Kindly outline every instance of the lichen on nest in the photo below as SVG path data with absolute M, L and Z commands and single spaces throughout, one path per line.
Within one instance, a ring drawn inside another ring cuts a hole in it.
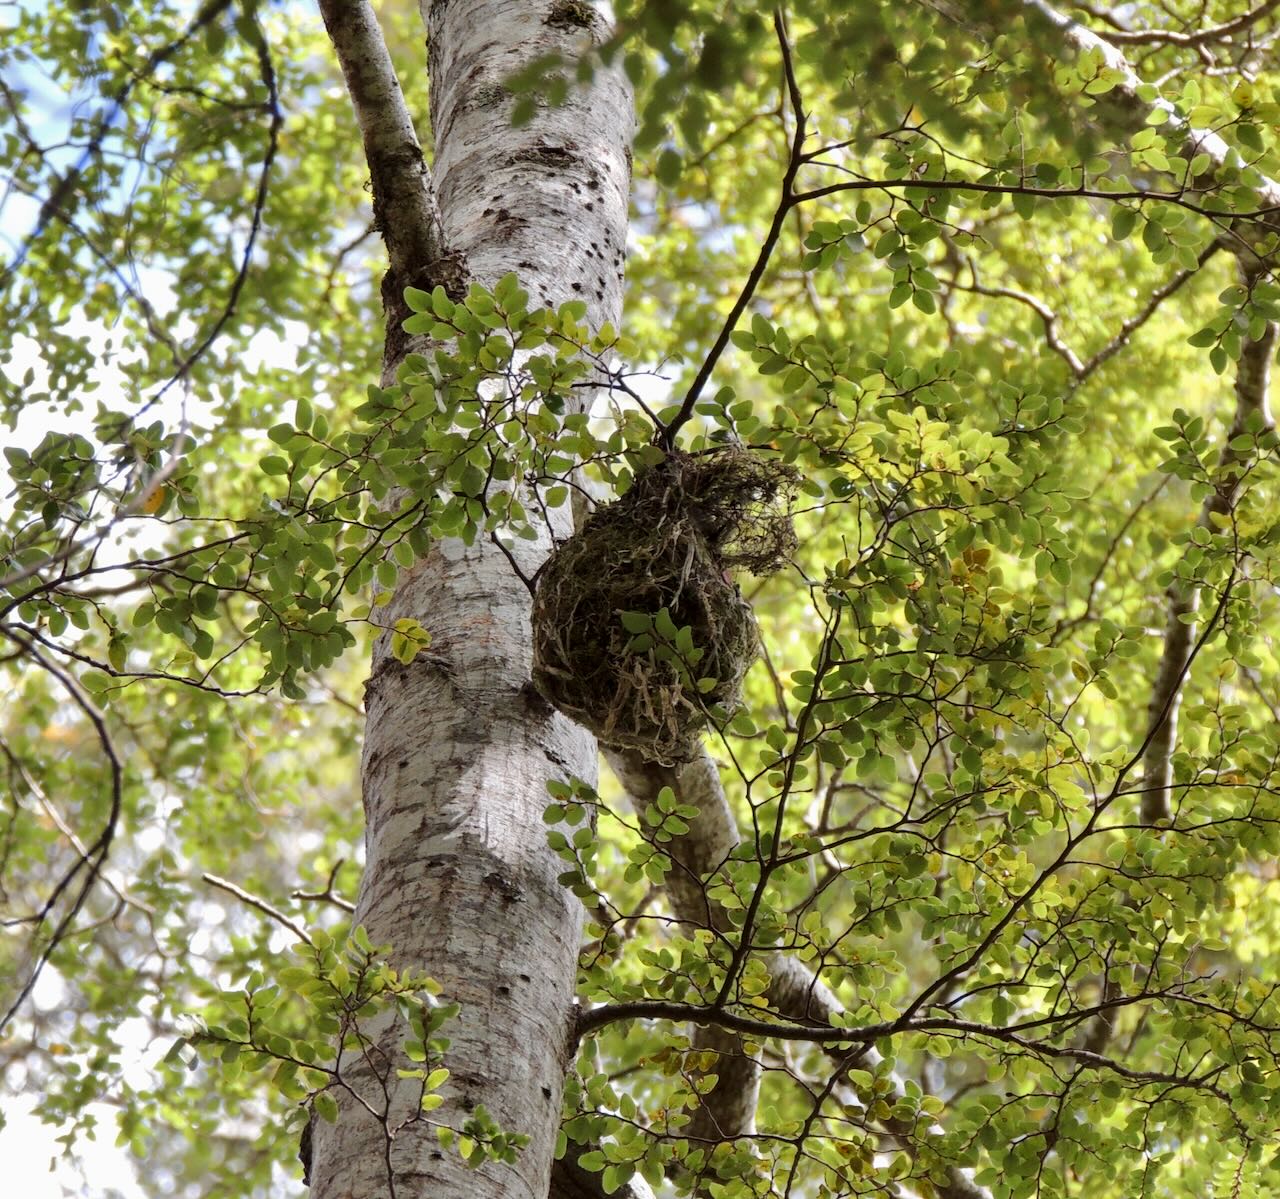
M 739 568 L 761 576 L 779 569 L 796 546 L 788 508 L 796 478 L 794 469 L 733 447 L 693 455 L 675 452 L 638 472 L 631 488 L 619 499 L 597 509 L 551 556 L 539 577 L 533 612 L 533 682 L 543 696 L 561 711 L 593 732 L 604 745 L 637 750 L 648 759 L 669 765 L 690 759 L 697 747 L 699 734 L 716 709 L 731 713 L 741 701 L 741 682 L 759 647 L 755 619 L 728 572 Z

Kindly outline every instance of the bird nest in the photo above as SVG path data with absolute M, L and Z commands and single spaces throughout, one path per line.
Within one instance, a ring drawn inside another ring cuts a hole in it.
M 533 682 L 543 696 L 563 713 L 592 731 L 605 746 L 637 750 L 649 760 L 671 765 L 691 758 L 707 720 L 730 713 L 740 704 L 742 679 L 759 650 L 756 621 L 729 573 L 739 568 L 761 576 L 780 568 L 796 545 L 788 508 L 796 477 L 794 470 L 733 447 L 693 456 L 674 453 L 639 472 L 625 496 L 596 510 L 578 531 L 554 552 L 540 574 L 533 610 Z

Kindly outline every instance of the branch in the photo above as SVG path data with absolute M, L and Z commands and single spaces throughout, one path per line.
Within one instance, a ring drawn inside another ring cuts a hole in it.
M 783 13 L 775 9 L 773 20 L 781 51 L 785 79 L 795 121 L 788 160 L 781 184 L 779 201 L 755 262 L 739 295 L 673 419 L 661 431 L 661 444 L 669 450 L 673 447 L 676 435 L 692 416 L 697 401 L 764 274 L 796 198 L 793 191 L 796 176 L 804 161 L 803 144 L 807 134 L 807 118 L 793 70 L 790 44 Z
M 697 921 L 713 927 L 718 908 L 706 896 L 704 879 L 723 864 L 741 840 L 715 763 L 704 747 L 695 759 L 678 770 L 654 765 L 636 755 L 607 751 L 607 759 L 637 806 L 652 804 L 663 786 L 671 786 L 681 802 L 700 809 L 688 832 L 667 845 L 675 867 L 666 880 L 676 910 L 692 911 Z M 833 992 L 800 961 L 779 954 L 769 960 L 770 985 L 767 994 L 772 1008 L 794 1024 L 778 1025 L 732 1016 L 720 1009 L 709 1016 L 706 1007 L 677 1014 L 673 1004 L 667 1018 L 702 1020 L 739 1034 L 836 1044 L 841 1040 L 862 1044 L 860 1061 L 873 1067 L 881 1059 L 870 1038 L 861 1041 L 861 1033 L 831 1027 L 845 1011 Z M 948 1166 L 947 1182 L 936 1184 L 940 1199 L 991 1199 L 990 1192 L 974 1183 L 969 1170 Z M 887 1119 L 881 1122 L 905 1150 L 914 1156 L 918 1149 L 914 1122 Z M 578 1026 L 579 1036 L 609 1021 L 621 1005 L 581 1013 Z M 861 1106 L 852 1091 L 839 1085 L 838 1075 L 830 1083 L 847 1105 Z M 895 1073 L 891 1075 L 894 1089 L 889 1098 L 894 1100 L 907 1094 L 903 1080 Z M 778 1030 L 792 1028 L 791 1037 Z M 838 1055 L 847 1066 L 848 1054 Z
M 291 892 L 291 898 L 305 901 L 326 902 L 348 913 L 354 913 L 356 907 L 352 902 L 337 894 L 334 888 L 338 872 L 345 863 L 346 859 L 339 859 L 331 869 L 324 889 L 317 892 L 309 892 L 297 889 Z
M 369 0 L 320 0 L 319 8 L 342 69 L 361 132 L 366 159 L 370 169 L 375 222 L 386 244 L 393 275 L 406 282 L 416 277 L 427 265 L 446 256 L 446 240 L 433 182 L 381 30 Z
M 1196 267 L 1181 270 L 1153 292 L 1141 309 L 1122 324 L 1118 333 L 1084 363 L 1077 377 L 1079 382 L 1083 382 L 1116 354 L 1127 346 L 1132 335 L 1154 315 L 1161 305 L 1202 269 L 1212 256 L 1223 247 L 1222 239 L 1210 243 L 1198 256 Z
M 201 877 L 205 882 L 232 895 L 249 906 L 263 913 L 291 932 L 303 943 L 311 945 L 312 941 L 307 932 L 289 917 L 265 901 L 229 881 L 206 871 Z
M 1045 0 L 1016 0 L 1015 8 L 1021 8 L 1034 32 L 1035 25 L 1052 40 L 1044 48 L 1049 57 L 1059 56 L 1054 41 L 1064 50 L 1080 53 L 1092 51 L 1099 53 L 1108 69 L 1121 75 L 1121 81 L 1110 91 L 1095 100 L 1113 131 L 1135 132 L 1155 122 L 1149 118 L 1165 113 L 1164 129 L 1182 134 L 1185 142 L 1179 152 L 1188 162 L 1202 153 L 1209 159 L 1208 176 L 1251 193 L 1256 211 L 1250 214 L 1219 213 L 1218 217 L 1257 216 L 1274 212 L 1280 204 L 1280 184 L 1259 174 L 1252 186 L 1241 185 L 1238 174 L 1239 155 L 1220 134 L 1191 126 L 1164 98 L 1148 101 L 1139 98 L 1143 82 L 1114 43 L 1092 31 L 1073 18 L 1057 10 Z M 972 3 L 968 6 L 972 16 L 983 22 L 992 34 L 1005 31 L 990 28 L 991 6 Z M 1222 177 L 1229 172 L 1237 176 L 1228 180 Z
M 723 866 L 739 842 L 740 838 L 714 762 L 704 750 L 691 762 L 677 768 L 659 766 L 633 751 L 606 750 L 606 757 L 626 790 L 641 808 L 654 801 L 663 787 L 670 787 L 684 804 L 698 807 L 698 815 L 689 820 L 689 831 L 665 845 L 674 866 L 667 883 L 674 913 L 680 922 L 725 933 L 734 927 L 723 907 L 707 898 L 705 881 Z M 719 1079 L 694 1112 L 688 1135 L 712 1141 L 727 1140 L 753 1131 L 759 1087 L 759 1064 L 746 1052 L 736 1031 L 723 1023 L 697 1025 L 693 1037 L 694 1047 L 714 1052 L 719 1056 L 713 1072 Z
M 1268 182 L 1276 194 L 1266 196 L 1254 189 L 1258 206 L 1247 211 L 1231 210 L 1190 199 L 1187 195 L 1199 195 L 1204 189 L 1186 187 L 1171 191 L 1137 188 L 1127 190 L 1088 186 L 1084 184 L 1068 187 L 1053 187 L 1024 183 L 1000 183 L 951 177 L 861 178 L 822 186 L 792 194 L 792 205 L 800 205 L 841 193 L 869 191 L 966 192 L 981 194 L 1014 196 L 1018 195 L 1049 199 L 1085 199 L 1113 203 L 1126 200 L 1141 204 L 1157 202 L 1167 203 L 1211 220 L 1225 229 L 1238 223 L 1280 216 L 1280 185 Z M 1184 152 L 1193 152 L 1204 147 L 1189 147 Z M 1275 232 L 1276 222 L 1269 222 L 1268 228 Z
M 232 0 L 210 0 L 199 9 L 190 23 L 177 37 L 151 53 L 140 70 L 132 72 L 111 97 L 96 121 L 94 131 L 75 165 L 59 180 L 41 208 L 35 226 L 25 240 L 20 250 L 0 275 L 0 284 L 22 265 L 35 242 L 41 237 L 53 217 L 63 210 L 68 211 L 67 202 L 76 194 L 88 194 L 80 185 L 85 171 L 93 160 L 97 158 L 122 109 L 128 100 L 136 83 L 171 58 L 201 30 L 217 19 L 231 6 Z M 28 132 L 27 141 L 32 141 Z
M 1190 33 L 1162 30 L 1142 30 L 1130 31 L 1115 27 L 1106 34 L 1107 40 L 1115 44 L 1158 45 L 1166 44 L 1192 48 L 1223 40 L 1251 26 L 1280 6 L 1280 0 L 1265 0 L 1260 5 L 1232 20 L 1216 26 Z
M 117 830 L 123 803 L 123 765 L 106 724 L 105 717 L 88 698 L 76 680 L 42 655 L 34 645 L 10 634 L 27 656 L 59 682 L 75 707 L 79 708 L 93 727 L 109 765 L 110 797 L 108 814 L 101 831 L 54 888 L 39 913 L 38 922 L 43 922 L 83 868 L 85 876 L 68 909 L 55 926 L 48 943 L 39 954 L 30 974 L 0 1021 L 0 1032 L 5 1029 L 30 994 L 51 955 L 66 935 L 101 873 Z
M 1206 1079 L 1166 1071 L 1138 1070 L 1087 1049 L 1057 1045 L 1022 1035 L 1025 1029 L 1072 1023 L 1133 1000 L 1108 1001 L 1086 1011 L 1066 1014 L 1056 1020 L 1044 1018 L 1009 1027 L 950 1017 L 903 1018 L 851 1028 L 781 1024 L 741 1016 L 726 1010 L 673 1001 L 639 1000 L 606 1005 L 588 1010 L 579 1017 L 578 1030 L 583 1034 L 623 1020 L 656 1019 L 711 1022 L 755 1037 L 838 1046 L 846 1055 L 850 1046 L 868 1046 L 881 1038 L 904 1035 L 947 1035 L 961 1037 L 978 1037 L 1041 1057 L 1073 1060 L 1088 1068 L 1110 1072 L 1131 1082 L 1200 1086 Z M 866 1053 L 858 1052 L 858 1060 L 865 1065 L 870 1060 Z
M 1175 575 L 1167 590 L 1168 607 L 1164 645 L 1148 708 L 1148 733 L 1143 762 L 1144 795 L 1142 805 L 1142 818 L 1149 826 L 1170 820 L 1173 777 L 1172 758 L 1176 742 L 1181 692 L 1188 675 L 1201 588 L 1199 582 Z M 1250 419 L 1258 415 L 1267 429 L 1274 427 L 1268 404 L 1270 362 L 1277 342 L 1277 323 L 1269 321 L 1259 339 L 1245 339 L 1237 367 L 1235 415 L 1219 458 L 1217 482 L 1203 502 L 1196 527 L 1214 533 L 1216 520 L 1229 516 L 1238 500 L 1246 454 L 1233 448 L 1232 440 L 1246 432 Z
M 256 243 L 261 230 L 271 172 L 278 149 L 284 118 L 280 105 L 276 72 L 265 35 L 255 14 L 242 27 L 249 31 L 246 36 L 256 51 L 261 79 L 267 91 L 267 110 L 270 116 L 266 147 L 261 165 L 249 230 L 236 274 L 221 313 L 196 347 L 181 362 L 173 374 L 131 419 L 135 420 L 159 401 L 173 385 L 184 379 L 217 339 L 234 314 L 248 276 Z

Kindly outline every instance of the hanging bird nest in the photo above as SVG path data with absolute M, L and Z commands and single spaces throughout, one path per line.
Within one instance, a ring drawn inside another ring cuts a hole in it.
M 792 467 L 761 460 L 737 447 L 695 455 L 675 453 L 640 471 L 624 496 L 597 509 L 577 532 L 552 554 L 540 575 L 533 610 L 533 680 L 540 693 L 559 710 L 594 733 L 604 745 L 637 750 L 648 759 L 669 765 L 690 759 L 714 707 L 730 712 L 741 702 L 741 682 L 759 647 L 755 619 L 728 572 L 737 568 L 762 576 L 780 568 L 796 545 L 787 509 L 797 476 Z

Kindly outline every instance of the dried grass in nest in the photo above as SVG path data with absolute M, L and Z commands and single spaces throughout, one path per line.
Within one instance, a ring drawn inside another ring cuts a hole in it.
M 534 684 L 548 701 L 611 747 L 635 749 L 651 760 L 673 765 L 690 758 L 714 706 L 730 712 L 741 702 L 741 682 L 759 647 L 754 615 L 727 574 L 733 568 L 761 575 L 777 570 L 796 546 L 787 508 L 795 478 L 794 470 L 735 448 L 697 455 L 674 454 L 638 473 L 628 493 L 595 511 L 575 534 L 553 553 L 540 575 L 533 611 Z

